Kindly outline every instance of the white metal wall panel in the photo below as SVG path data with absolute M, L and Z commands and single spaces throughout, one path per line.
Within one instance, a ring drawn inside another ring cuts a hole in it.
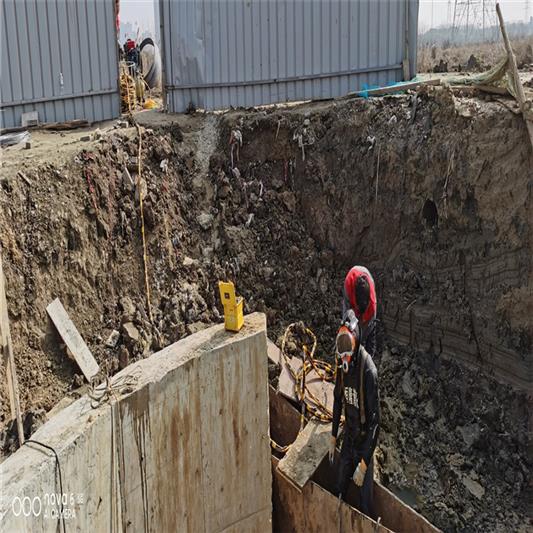
M 76 119 L 86 119 L 92 122 L 119 117 L 120 105 L 118 90 L 118 59 L 113 0 L 0 0 L 0 44 L 1 48 L 0 65 L 0 128 L 9 128 L 21 125 L 21 113 L 38 110 L 40 122 L 52 122 Z
M 409 45 L 410 77 L 415 74 L 418 12 L 418 0 L 159 0 L 162 25 L 162 42 L 166 96 L 169 111 L 182 112 L 192 103 L 195 107 L 209 109 L 226 108 L 230 106 L 249 106 L 281 102 L 335 97 L 370 86 L 378 86 L 402 80 L 407 36 Z

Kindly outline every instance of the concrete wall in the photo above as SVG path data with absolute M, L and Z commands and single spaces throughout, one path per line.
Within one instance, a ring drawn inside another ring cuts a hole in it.
M 260 313 L 246 316 L 244 328 L 237 334 L 228 333 L 218 326 L 199 332 L 124 370 L 113 378 L 114 387 L 125 385 L 130 376 L 137 376 L 132 392 L 123 394 L 115 401 L 93 408 L 89 397 L 84 397 L 62 411 L 36 432 L 32 438 L 53 447 L 59 455 L 63 486 L 60 490 L 53 454 L 30 442 L 0 465 L 1 500 L 0 505 L 0 531 L 57 531 L 57 507 L 54 494 L 63 493 L 66 504 L 66 529 L 72 531 L 265 531 L 271 529 L 271 485 L 265 316 Z

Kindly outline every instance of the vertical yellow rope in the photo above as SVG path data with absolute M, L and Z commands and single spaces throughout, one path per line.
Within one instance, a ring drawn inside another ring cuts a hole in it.
M 137 188 L 139 195 L 139 202 L 141 218 L 141 232 L 143 247 L 144 274 L 145 280 L 145 287 L 149 319 L 151 324 L 153 320 L 151 307 L 150 288 L 148 278 L 148 264 L 145 231 L 143 204 L 143 196 L 141 188 L 141 173 L 142 169 L 141 158 L 141 146 L 142 148 L 141 131 L 140 126 L 136 124 L 139 139 L 138 148 L 138 171 Z

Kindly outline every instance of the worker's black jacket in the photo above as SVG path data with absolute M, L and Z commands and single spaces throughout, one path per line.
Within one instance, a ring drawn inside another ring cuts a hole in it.
M 363 379 L 362 385 L 365 422 L 361 420 L 360 398 L 361 394 L 361 370 L 360 365 L 363 358 L 361 354 L 365 348 L 361 347 L 357 360 L 352 362 L 347 373 L 343 373 L 342 366 L 337 368 L 334 396 L 332 431 L 333 436 L 337 437 L 342 408 L 344 404 L 345 426 L 344 438 L 351 441 L 358 456 L 362 457 L 367 465 L 369 465 L 377 442 L 380 421 L 378 383 L 377 370 L 373 361 L 368 352 L 364 358 Z

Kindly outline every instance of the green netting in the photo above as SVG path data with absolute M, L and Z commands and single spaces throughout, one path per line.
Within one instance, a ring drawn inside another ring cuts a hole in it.
M 517 93 L 512 76 L 509 70 L 508 65 L 509 62 L 507 57 L 504 57 L 493 67 L 489 70 L 475 75 L 467 76 L 466 75 L 447 78 L 446 81 L 451 85 L 459 85 L 472 86 L 481 85 L 505 88 L 515 99 Z

